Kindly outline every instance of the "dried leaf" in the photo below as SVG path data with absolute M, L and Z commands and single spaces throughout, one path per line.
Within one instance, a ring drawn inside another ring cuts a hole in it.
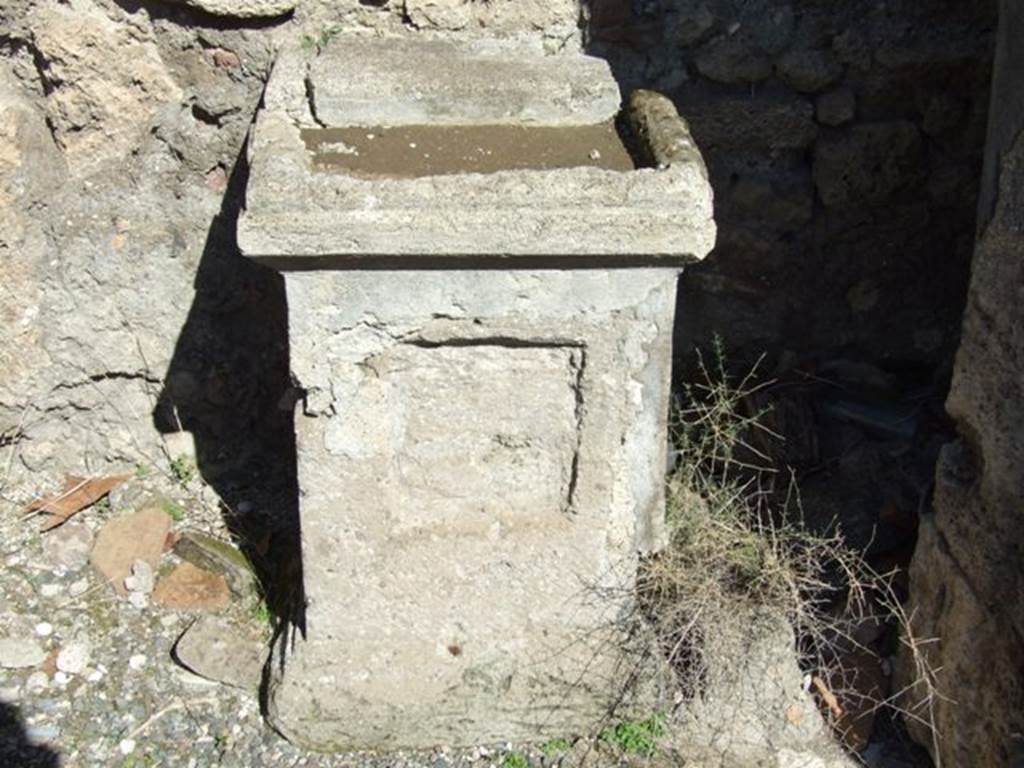
M 115 488 L 130 478 L 132 475 L 124 474 L 86 479 L 70 475 L 66 476 L 63 490 L 59 493 L 32 502 L 23 510 L 23 514 L 44 513 L 48 516 L 41 523 L 40 530 L 47 531 L 64 523 L 78 512 L 97 502 Z

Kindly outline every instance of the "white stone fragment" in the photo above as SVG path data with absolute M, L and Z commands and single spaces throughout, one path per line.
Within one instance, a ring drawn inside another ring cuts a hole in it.
M 49 687 L 49 678 L 45 672 L 41 671 L 36 671 L 31 674 L 26 681 L 26 690 L 34 693 L 44 690 Z
M 83 638 L 68 643 L 59 651 L 56 662 L 57 669 L 68 674 L 81 674 L 88 665 L 91 654 L 91 643 Z
M 155 583 L 155 576 L 153 568 L 149 563 L 144 560 L 138 559 L 132 563 L 130 575 L 124 579 L 125 588 L 130 592 L 136 592 L 144 594 L 148 594 L 153 591 Z
M 0 703 L 4 703 L 11 704 L 16 703 L 20 700 L 21 690 L 17 685 L 13 685 L 0 688 Z
M 7 668 L 24 668 L 38 666 L 46 657 L 46 653 L 35 641 L 29 638 L 0 638 L 0 667 Z
M 68 592 L 71 597 L 78 597 L 84 594 L 88 591 L 89 587 L 88 579 L 83 577 L 70 584 L 68 588 Z

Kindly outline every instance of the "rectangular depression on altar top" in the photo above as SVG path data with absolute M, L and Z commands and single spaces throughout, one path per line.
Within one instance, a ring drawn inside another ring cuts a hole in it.
M 249 148 L 251 171 L 238 237 L 244 253 L 283 269 L 356 268 L 377 262 L 413 269 L 438 258 L 476 264 L 490 257 L 529 261 L 556 259 L 552 266 L 673 266 L 702 258 L 713 245 L 712 201 L 704 164 L 683 122 L 663 97 L 636 98 L 623 115 L 619 90 L 605 61 L 578 54 L 545 55 L 538 50 L 503 42 L 400 38 L 356 38 L 333 41 L 317 54 L 294 49 L 283 51 L 275 65 Z

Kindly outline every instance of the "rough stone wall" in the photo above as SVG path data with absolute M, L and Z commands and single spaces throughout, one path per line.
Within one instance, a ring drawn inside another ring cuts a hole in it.
M 339 32 L 422 31 L 532 36 L 552 50 L 579 43 L 579 7 L 576 0 L 489 0 L 411 0 L 372 2 L 350 0 L 192 0 L 134 3 L 107 0 L 8 0 L 0 5 L 0 260 L 4 277 L 0 300 L 0 483 L 10 500 L 21 501 L 67 470 L 80 474 L 107 462 L 161 464 L 159 432 L 196 432 L 200 467 L 208 481 L 233 468 L 260 474 L 250 460 L 268 444 L 270 458 L 291 440 L 285 299 L 280 276 L 240 258 L 235 242 L 235 225 L 245 186 L 243 144 L 280 40 L 305 36 L 315 41 Z
M 543 40 L 549 49 L 558 49 L 568 44 L 578 45 L 580 41 L 580 0 L 178 0 L 182 3 L 212 15 L 235 19 L 286 18 L 312 38 L 324 33 L 370 31 L 422 31 L 434 33 L 455 33 L 463 35 L 514 36 L 532 35 Z
M 935 714 L 940 738 L 935 749 L 945 765 L 1024 765 L 1024 610 L 1020 597 L 1024 589 L 1024 505 L 1020 499 L 1024 483 L 1024 290 L 1024 87 L 1024 7 L 1013 0 L 1003 0 L 985 167 L 979 206 L 979 228 L 963 330 L 947 407 L 963 438 L 943 450 L 936 478 L 934 513 L 924 518 L 910 576 L 918 636 L 939 638 L 925 649 L 941 690 L 956 700 L 937 700 Z M 911 659 L 904 658 L 906 676 Z
M 578 44 L 580 40 L 580 0 L 370 0 L 310 0 L 299 5 L 296 11 L 298 23 L 314 28 L 319 23 L 349 27 L 372 27 L 411 28 L 424 31 L 495 35 L 499 36 L 528 34 L 537 35 L 545 39 L 549 48 L 558 48 L 569 43 Z
M 956 345 L 972 243 L 975 201 L 985 127 L 995 1 L 965 3 L 948 0 L 829 0 L 589 0 L 589 50 L 612 60 L 623 85 L 646 85 L 671 93 L 706 158 L 716 196 L 717 249 L 704 263 L 684 274 L 680 293 L 679 351 L 721 333 L 731 348 L 755 356 L 764 350 L 802 352 L 854 347 L 876 361 L 934 364 L 949 360 Z
M 610 57 L 624 89 L 641 83 L 670 91 L 689 119 L 712 172 L 720 234 L 715 254 L 683 280 L 678 350 L 721 331 L 733 349 L 817 349 L 858 344 L 876 357 L 934 363 L 953 348 L 962 298 L 983 127 L 991 3 L 743 0 L 592 0 L 582 22 L 578 0 L 382 0 L 202 0 L 136 5 L 104 0 L 11 0 L 0 8 L 4 111 L 3 153 L 28 182 L 6 191 L 3 306 L 6 365 L 0 376 L 0 436 L 16 455 L 10 472 L 31 478 L 44 469 L 136 458 L 153 447 L 152 411 L 163 429 L 205 429 L 236 436 L 266 423 L 287 383 L 283 292 L 278 277 L 239 260 L 232 233 L 244 179 L 236 161 L 279 38 L 351 31 L 428 31 L 441 34 L 531 35 L 551 49 L 578 44 L 581 23 L 589 24 L 592 51 Z
M 104 0 L 75 0 L 70 4 L 48 1 L 3 6 L 0 41 L 0 151 L 3 225 L 0 229 L 2 356 L 0 371 L 0 444 L 4 446 L 5 492 L 17 500 L 50 482 L 53 473 L 95 470 L 107 462 L 160 464 L 154 413 L 162 401 L 169 406 L 163 422 L 205 420 L 209 428 L 238 435 L 255 419 L 281 364 L 272 331 L 255 319 L 266 316 L 269 296 L 282 295 L 277 277 L 246 265 L 236 254 L 224 218 L 237 203 L 223 200 L 272 56 L 271 38 L 245 29 L 229 29 L 185 8 L 123 6 Z

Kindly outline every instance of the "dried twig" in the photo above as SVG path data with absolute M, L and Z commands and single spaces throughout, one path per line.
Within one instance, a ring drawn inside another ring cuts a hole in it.
M 934 716 L 934 703 L 942 698 L 925 652 L 929 641 L 915 637 L 912 624 L 893 587 L 894 572 L 878 573 L 836 533 L 819 535 L 804 526 L 799 491 L 793 469 L 772 466 L 768 452 L 755 446 L 751 434 L 779 437 L 759 424 L 765 410 L 751 414 L 752 392 L 760 388 L 749 374 L 734 385 L 728 379 L 719 345 L 717 366 L 710 368 L 699 359 L 703 380 L 685 387 L 686 404 L 676 412 L 675 441 L 681 461 L 668 484 L 668 520 L 672 534 L 670 547 L 644 565 L 638 588 L 662 647 L 689 695 L 698 695 L 715 674 L 704 639 L 744 632 L 752 614 L 762 611 L 787 617 L 798 638 L 803 668 L 810 672 L 812 685 L 836 721 L 888 708 L 929 727 L 935 745 L 939 739 Z M 855 627 L 867 620 L 895 625 L 908 648 L 917 680 L 913 687 L 921 696 L 920 705 L 908 707 L 899 694 L 885 696 L 871 688 L 871 680 L 857 681 L 850 658 L 872 653 L 855 638 Z M 788 473 L 788 485 L 779 484 Z
M 844 713 L 843 709 L 840 705 L 838 699 L 821 677 L 814 675 L 812 678 L 812 684 L 828 707 L 834 717 L 838 719 L 842 717 Z
M 155 722 L 170 712 L 179 709 L 186 708 L 191 705 L 215 704 L 217 700 L 211 697 L 186 703 L 180 699 L 177 699 L 156 712 L 126 736 L 125 739 L 133 739 L 137 737 Z

